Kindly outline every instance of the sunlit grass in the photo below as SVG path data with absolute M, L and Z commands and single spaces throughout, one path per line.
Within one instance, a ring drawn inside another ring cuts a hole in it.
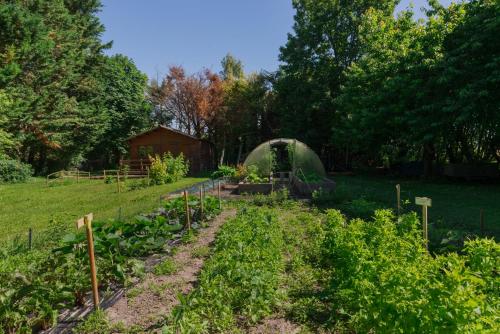
M 52 220 L 62 223 L 69 229 L 73 227 L 76 219 L 90 212 L 94 213 L 94 219 L 100 219 L 119 218 L 126 219 L 141 213 L 147 212 L 159 206 L 160 196 L 204 180 L 203 178 L 185 178 L 175 183 L 132 190 L 130 186 L 119 194 L 116 182 L 107 184 L 102 180 L 80 180 L 80 184 L 73 180 L 47 187 L 44 179 L 35 178 L 31 182 L 22 184 L 0 184 L 0 225 L 1 231 L 0 240 L 4 240 L 17 235 L 26 234 L 29 228 L 33 228 L 35 234 L 47 228 L 48 224 Z M 137 181 L 128 181 L 128 186 L 132 183 Z

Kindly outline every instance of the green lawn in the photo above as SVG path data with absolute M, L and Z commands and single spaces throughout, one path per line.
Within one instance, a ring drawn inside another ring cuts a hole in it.
M 349 198 L 356 198 L 363 197 L 368 200 L 379 202 L 389 207 L 396 207 L 396 194 L 395 185 L 399 183 L 401 187 L 401 198 L 410 201 L 409 209 L 413 209 L 420 213 L 422 209 L 414 204 L 416 196 L 424 196 L 432 198 L 432 206 L 429 210 L 429 223 L 437 227 L 466 230 L 472 232 L 478 232 L 480 225 L 480 209 L 484 210 L 485 229 L 487 234 L 499 238 L 500 234 L 500 184 L 454 183 L 443 181 L 425 181 L 385 177 L 359 176 L 336 176 L 332 178 L 337 182 L 338 191 L 344 194 Z
M 99 219 L 117 218 L 121 206 L 121 215 L 125 218 L 149 211 L 159 206 L 159 196 L 167 193 L 206 180 L 202 178 L 186 178 L 176 183 L 133 190 L 128 189 L 118 193 L 116 183 L 106 184 L 102 180 L 82 181 L 77 184 L 75 180 L 60 184 L 54 184 L 47 187 L 44 179 L 35 178 L 32 182 L 21 184 L 0 184 L 0 225 L 2 232 L 0 236 L 0 241 L 8 239 L 21 234 L 26 234 L 30 226 L 36 233 L 45 229 L 52 219 L 62 224 L 68 229 L 73 228 L 76 219 L 90 212 L 94 213 L 94 219 Z

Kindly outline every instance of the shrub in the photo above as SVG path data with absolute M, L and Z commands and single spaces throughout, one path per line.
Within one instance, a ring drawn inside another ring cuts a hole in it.
M 220 165 L 222 166 L 219 166 L 217 171 L 213 172 L 211 176 L 212 179 L 218 179 L 216 178 L 226 177 L 232 179 L 236 178 L 237 173 L 237 169 L 233 167 L 225 165 Z
M 32 167 L 28 164 L 23 163 L 16 160 L 9 159 L 5 157 L 0 157 L 0 182 L 16 183 L 17 182 L 24 182 L 32 176 L 33 172 Z
M 466 242 L 464 257 L 454 253 L 433 258 L 424 248 L 417 216 L 413 213 L 401 216 L 398 220 L 390 210 L 378 210 L 371 221 L 355 219 L 347 223 L 339 211 L 329 210 L 327 214 L 326 233 L 323 246 L 325 264 L 333 268 L 335 273 L 331 278 L 330 298 L 336 311 L 332 316 L 338 321 L 344 321 L 356 333 L 461 333 L 498 332 L 498 310 L 499 306 L 497 273 L 499 253 L 499 246 L 492 240 L 476 240 Z
M 169 151 L 162 156 L 157 155 L 149 157 L 152 163 L 150 169 L 150 178 L 153 184 L 162 184 L 175 182 L 186 176 L 188 172 L 189 168 L 189 163 L 184 157 L 182 153 L 175 158 Z

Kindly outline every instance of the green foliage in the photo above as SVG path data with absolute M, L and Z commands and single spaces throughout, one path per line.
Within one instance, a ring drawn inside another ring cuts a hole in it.
M 327 221 L 324 245 L 324 263 L 336 270 L 331 279 L 330 292 L 335 311 L 331 320 L 344 322 L 355 332 L 402 332 L 406 333 L 439 332 L 496 332 L 499 324 L 495 322 L 500 304 L 497 294 L 491 293 L 493 285 L 498 285 L 498 279 L 492 271 L 492 266 L 498 265 L 499 245 L 492 240 L 468 241 L 466 245 L 466 253 L 462 256 L 453 253 L 434 258 L 425 251 L 416 214 L 405 215 L 397 220 L 390 211 L 382 210 L 376 211 L 372 221 L 356 219 L 347 222 L 339 211 L 332 210 L 327 212 Z
M 212 173 L 211 176 L 212 179 L 217 179 L 222 177 L 226 177 L 232 179 L 236 178 L 237 173 L 237 169 L 235 167 L 224 165 L 219 165 L 218 170 Z
M 70 234 L 64 236 L 53 250 L 32 251 L 0 258 L 0 330 L 8 332 L 26 332 L 35 329 L 46 329 L 53 325 L 60 309 L 82 305 L 89 289 L 89 275 L 87 245 L 85 233 Z M 130 278 L 144 275 L 144 263 L 139 258 L 166 250 L 171 239 L 183 229 L 183 217 L 181 213 L 184 209 L 184 201 L 175 201 L 174 204 L 167 202 L 165 208 L 147 216 L 140 216 L 131 221 L 106 221 L 93 223 L 94 244 L 98 273 L 98 281 L 102 287 L 119 284 L 124 286 Z M 204 205 L 204 216 L 200 214 L 200 204 L 190 199 L 190 204 L 194 213 L 192 219 L 194 228 L 199 226 L 199 219 L 212 217 L 220 211 L 214 203 L 218 200 L 207 196 Z M 168 261 L 154 269 L 158 273 L 163 274 L 172 269 Z
M 363 56 L 346 71 L 346 82 L 336 102 L 345 120 L 344 131 L 338 132 L 334 139 L 350 138 L 350 147 L 382 163 L 385 157 L 387 164 L 403 161 L 423 159 L 426 163 L 426 174 L 431 172 L 430 165 L 431 161 L 469 162 L 493 161 L 497 155 L 496 151 L 500 122 L 497 105 L 499 86 L 498 80 L 500 49 L 493 41 L 500 32 L 500 7 L 498 2 L 486 0 L 452 4 L 447 8 L 443 8 L 436 2 L 431 2 L 432 9 L 427 12 L 428 20 L 416 22 L 410 12 L 404 12 L 395 18 L 377 10 L 366 11 L 360 33 Z
M 261 194 L 257 194 L 251 197 L 250 202 L 252 204 L 258 206 L 280 207 L 292 205 L 293 201 L 290 198 L 290 194 L 288 188 L 282 188 L 282 189 L 275 191 L 268 195 Z
M 323 177 L 313 172 L 309 172 L 311 173 L 297 173 L 298 178 L 302 181 L 306 183 L 319 183 L 323 181 Z
M 268 183 L 268 179 L 260 174 L 258 167 L 254 165 L 251 165 L 246 168 L 246 175 L 243 181 L 247 183 L 257 184 L 260 183 Z
M 172 259 L 167 259 L 155 266 L 154 271 L 155 275 L 169 275 L 177 271 L 178 269 L 176 264 L 175 263 Z
M 267 210 L 248 209 L 239 213 L 237 217 L 227 222 L 221 229 L 217 239 L 213 255 L 205 265 L 199 279 L 199 284 L 198 288 L 185 297 L 180 296 L 180 304 L 174 311 L 173 325 L 164 328 L 164 333 L 176 332 L 187 333 L 232 332 L 237 324 L 236 319 L 252 324 L 257 322 L 270 313 L 279 298 L 278 288 L 280 272 L 283 268 L 283 262 L 282 253 L 284 246 L 282 231 L 274 213 Z
M 5 182 L 12 183 L 23 182 L 27 180 L 32 176 L 33 172 L 31 166 L 28 164 L 23 163 L 19 161 L 9 159 L 0 155 L 0 181 Z
M 169 151 L 162 156 L 156 155 L 154 157 L 150 157 L 151 161 L 152 161 L 150 169 L 150 177 L 151 181 L 155 184 L 162 184 L 175 182 L 186 176 L 188 172 L 189 168 L 189 163 L 184 157 L 182 153 L 175 158 Z
M 370 219 L 373 215 L 376 210 L 382 206 L 378 203 L 364 199 L 365 198 L 354 199 L 354 200 L 342 203 L 339 207 L 348 217 L 353 218 Z
M 108 321 L 105 311 L 101 310 L 96 310 L 88 316 L 88 318 L 83 322 L 74 328 L 73 331 L 76 334 L 106 334 L 111 333 L 111 325 Z

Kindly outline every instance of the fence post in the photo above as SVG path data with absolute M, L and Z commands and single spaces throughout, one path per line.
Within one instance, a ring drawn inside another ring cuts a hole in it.
M 486 236 L 485 235 L 484 220 L 484 211 L 481 207 L 480 212 L 480 232 L 482 237 Z
M 32 228 L 29 228 L 28 241 L 29 250 L 32 250 Z
M 218 196 L 219 206 L 219 210 L 223 209 L 222 208 L 221 203 L 221 185 L 219 180 L 218 183 Z
M 416 197 L 415 200 L 415 204 L 417 205 L 421 205 L 422 207 L 422 213 L 423 233 L 423 237 L 426 249 L 428 250 L 428 207 L 432 207 L 432 202 L 430 198 L 424 197 Z
M 189 232 L 191 230 L 190 217 L 189 207 L 188 198 L 188 193 L 185 189 L 184 192 L 185 207 L 186 215 L 186 224 Z
M 204 207 L 203 198 L 203 186 L 204 185 L 200 186 L 199 194 L 200 200 L 200 206 L 201 220 L 203 220 Z
M 397 199 L 397 213 L 399 217 L 400 215 L 401 208 L 400 199 L 400 184 L 398 184 L 396 185 Z
M 118 193 L 121 193 L 120 180 L 120 172 L 118 169 L 117 174 L 117 185 Z
M 93 296 L 94 308 L 99 310 L 99 302 L 98 285 L 96 271 L 95 260 L 94 247 L 92 227 L 93 214 L 91 213 L 76 221 L 77 230 L 78 229 L 84 226 L 86 227 L 87 242 L 91 274 L 91 280 Z
M 106 182 L 106 171 L 104 168 L 103 174 L 104 182 Z
M 79 169 L 78 168 L 76 169 L 77 175 L 77 183 L 79 183 Z

